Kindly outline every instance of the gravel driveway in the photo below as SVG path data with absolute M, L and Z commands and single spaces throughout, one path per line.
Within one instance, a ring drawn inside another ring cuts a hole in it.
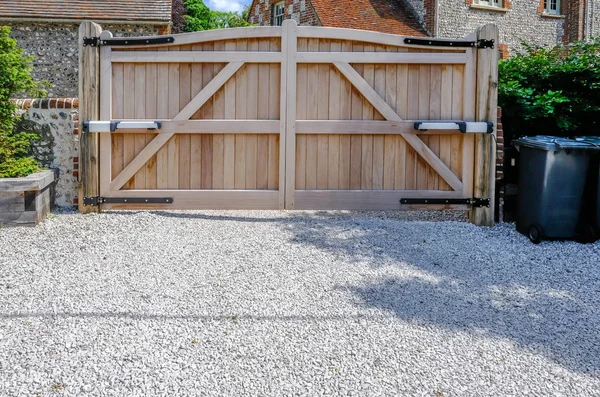
M 507 224 L 482 229 L 463 222 L 459 214 L 451 221 L 435 222 L 437 216 L 416 213 L 292 212 L 115 212 L 98 215 L 58 214 L 36 229 L 0 229 L 0 396 L 106 395 L 111 396 L 187 395 L 226 396 L 350 395 L 473 396 L 600 396 L 600 243 L 585 246 L 574 242 L 544 242 L 536 247 Z

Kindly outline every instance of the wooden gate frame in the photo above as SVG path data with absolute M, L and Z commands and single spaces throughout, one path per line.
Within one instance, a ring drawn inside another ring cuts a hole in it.
M 98 169 L 100 151 L 110 150 L 110 138 L 101 140 L 96 133 L 84 133 L 81 137 L 79 209 L 82 213 L 99 209 L 83 205 L 83 197 L 103 195 L 119 189 L 177 132 L 177 128 L 186 122 L 246 62 L 281 62 L 281 112 L 279 121 L 261 121 L 261 130 L 269 123 L 268 133 L 280 133 L 280 208 L 295 209 L 295 172 L 296 134 L 356 132 L 390 133 L 391 129 L 400 135 L 439 175 L 458 195 L 463 196 L 472 189 L 474 197 L 489 197 L 494 204 L 495 151 L 493 145 L 496 137 L 491 134 L 476 134 L 475 139 L 475 171 L 472 180 L 461 181 L 444 163 L 414 132 L 414 121 L 404 121 L 350 64 L 365 63 L 364 54 L 348 52 L 297 52 L 298 37 L 306 37 L 363 41 L 370 35 L 375 43 L 383 37 L 388 41 L 381 44 L 398 45 L 397 37 L 378 33 L 353 30 L 310 27 L 298 27 L 294 21 L 286 20 L 281 28 L 281 53 L 244 54 L 244 58 L 236 59 L 233 54 L 211 53 L 224 58 L 222 62 L 229 62 L 199 94 L 170 121 L 165 121 L 162 130 L 115 179 L 110 182 L 110 175 Z M 331 63 L 387 121 L 328 121 L 296 120 L 296 87 L 298 63 Z M 412 63 L 445 64 L 460 63 L 477 67 L 469 73 L 476 73 L 476 87 L 472 87 L 477 94 L 473 101 L 475 106 L 475 120 L 496 123 L 498 51 L 479 49 L 459 54 L 372 53 L 366 63 Z M 111 85 L 100 81 L 98 76 L 111 74 L 111 61 L 110 47 L 83 46 L 83 37 L 99 36 L 103 39 L 111 38 L 110 32 L 103 32 L 99 25 L 85 21 L 80 27 L 80 120 L 109 119 L 111 114 L 101 114 L 100 101 L 111 97 Z M 492 225 L 494 220 L 493 203 L 491 208 L 473 208 L 470 212 L 470 220 L 477 225 Z M 486 25 L 464 38 L 473 41 L 484 39 L 498 41 L 498 31 L 495 25 Z M 134 59 L 150 61 L 160 54 L 149 52 L 136 54 Z M 112 60 L 119 56 L 128 61 L 132 61 L 132 55 L 114 53 Z M 248 36 L 262 28 L 244 28 Z M 182 54 L 182 62 L 191 60 Z M 469 57 L 469 53 L 476 58 L 474 63 Z M 103 113 L 110 108 L 105 103 Z

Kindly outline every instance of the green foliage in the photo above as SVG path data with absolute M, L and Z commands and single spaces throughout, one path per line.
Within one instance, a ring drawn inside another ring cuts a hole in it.
M 204 4 L 203 0 L 184 0 L 183 4 L 185 9 L 185 16 L 186 24 L 184 30 L 188 32 L 227 28 L 242 27 L 249 26 L 245 18 L 240 13 L 215 11 L 211 10 Z
M 526 47 L 526 52 L 499 63 L 499 104 L 503 109 L 503 123 L 505 131 L 509 133 L 509 139 L 525 135 L 549 135 L 564 136 L 587 135 L 600 135 L 600 39 L 590 42 L 578 42 L 569 46 L 560 46 L 550 49 Z
M 185 30 L 188 32 L 201 31 L 210 29 L 211 23 L 211 10 L 204 4 L 202 0 L 184 0 L 184 5 L 187 11 L 186 14 L 186 23 Z
M 14 39 L 10 38 L 10 27 L 0 26 L 0 177 L 10 177 L 26 175 L 38 169 L 37 161 L 29 157 L 31 140 L 36 138 L 36 134 L 24 133 L 15 133 L 14 128 L 16 120 L 15 107 L 10 101 L 15 94 L 25 92 L 38 96 L 45 93 L 40 89 L 40 85 L 33 80 L 30 73 L 32 68 L 31 63 L 33 57 L 25 57 L 22 50 Z

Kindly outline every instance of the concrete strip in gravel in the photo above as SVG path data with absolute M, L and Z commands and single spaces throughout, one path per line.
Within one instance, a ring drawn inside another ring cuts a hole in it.
M 87 215 L 60 213 L 37 228 L 0 229 L 0 396 L 104 395 L 108 396 L 189 395 L 313 396 L 320 395 L 508 396 L 527 395 L 580 396 L 600 395 L 600 243 L 585 246 L 574 242 L 544 242 L 536 247 L 507 224 L 483 229 L 464 222 L 460 214 L 357 212 L 216 211 L 212 212 L 118 212 Z

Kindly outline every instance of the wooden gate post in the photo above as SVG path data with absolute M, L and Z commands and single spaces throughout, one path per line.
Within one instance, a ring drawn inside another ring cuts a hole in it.
M 495 48 L 482 48 L 477 50 L 477 72 L 476 121 L 492 122 L 494 126 L 494 134 L 476 134 L 475 141 L 474 197 L 490 199 L 490 207 L 473 208 L 470 212 L 470 221 L 479 226 L 492 226 L 494 222 L 495 180 L 495 174 L 496 152 L 495 148 L 497 112 L 498 76 L 498 58 L 499 32 L 497 26 L 493 24 L 488 24 L 479 28 L 477 32 L 477 40 L 494 40 Z
M 80 131 L 83 131 L 83 122 L 89 120 L 99 120 L 100 103 L 99 88 L 99 47 L 91 46 L 83 46 L 83 37 L 99 37 L 102 31 L 101 26 L 90 21 L 83 21 L 79 29 L 79 119 Z M 83 197 L 99 196 L 99 138 L 97 133 L 80 133 L 79 171 L 78 208 L 80 212 L 86 213 L 98 211 L 98 207 L 85 206 Z

